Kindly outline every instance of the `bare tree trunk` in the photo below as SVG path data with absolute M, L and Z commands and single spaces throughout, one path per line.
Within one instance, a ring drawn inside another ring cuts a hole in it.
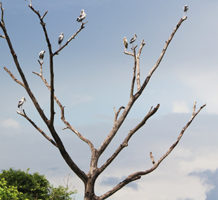
M 94 191 L 95 180 L 91 178 L 88 178 L 88 180 L 86 184 L 85 185 L 85 193 L 84 200 L 97 200 L 97 196 L 96 198 Z

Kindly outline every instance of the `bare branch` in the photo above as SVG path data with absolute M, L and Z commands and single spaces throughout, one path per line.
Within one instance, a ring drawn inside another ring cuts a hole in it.
M 82 23 L 80 27 L 75 34 L 74 34 L 68 39 L 66 43 L 59 48 L 56 52 L 54 52 L 53 56 L 58 55 L 60 51 L 66 47 L 74 38 L 75 40 L 75 38 L 82 30 L 83 29 L 86 27 L 84 25 L 88 22 L 83 22 L 85 23 Z
M 25 88 L 24 84 L 16 78 L 15 77 L 11 72 L 10 70 L 5 67 L 4 66 L 4 70 L 10 75 L 12 79 L 20 85 Z
M 138 53 L 138 55 L 136 56 L 140 57 L 142 52 L 143 47 L 147 44 L 144 42 L 146 41 L 142 40 Z
M 55 141 L 62 156 L 68 165 L 77 175 L 85 183 L 88 179 L 86 174 L 76 165 L 67 152 L 61 140 L 53 126 L 53 123 L 51 123 L 51 118 L 49 122 L 48 120 L 40 106 L 37 101 L 30 88 L 23 72 L 20 66 L 18 59 L 11 42 L 6 29 L 5 24 L 1 22 L 0 25 L 3 31 L 10 50 L 15 64 L 20 75 L 23 81 L 24 86 L 35 107 L 43 120 L 47 126 Z M 53 79 L 53 62 L 52 51 L 50 54 L 50 63 L 51 79 Z M 41 24 L 43 27 L 44 32 L 46 36 L 47 42 L 49 41 L 48 38 L 47 32 L 45 28 L 45 24 L 42 22 Z M 35 11 L 36 15 L 37 13 L 40 19 L 40 14 L 36 11 L 29 5 L 30 8 Z M 55 97 L 52 94 L 54 92 L 52 92 L 51 91 L 51 96 Z M 53 80 L 50 82 L 53 83 Z M 50 89 L 53 90 L 53 88 Z
M 50 71 L 50 88 L 51 86 L 50 93 L 50 118 L 49 122 L 52 126 L 54 122 L 54 117 L 55 113 L 54 108 L 54 80 L 53 57 L 52 47 L 51 44 L 46 27 L 46 25 L 43 20 L 43 19 L 47 13 L 47 10 L 43 16 L 40 15 L 39 11 L 36 11 L 30 3 L 29 7 L 38 17 L 40 21 L 40 23 L 42 27 L 45 37 L 49 52 Z
M 125 48 L 124 53 L 124 54 L 132 56 L 134 56 L 134 54 L 130 52 L 128 52 Z
M 136 76 L 137 61 L 136 48 L 137 47 L 136 45 L 134 49 L 133 47 L 134 62 L 133 73 L 132 83 L 131 84 L 130 97 L 133 97 L 134 93 L 134 89 Z
M 133 76 L 131 86 L 130 94 L 130 98 L 128 103 L 124 110 L 124 111 L 119 119 L 120 120 L 113 121 L 115 122 L 113 127 L 111 131 L 110 132 L 107 137 L 102 144 L 99 149 L 99 156 L 101 155 L 108 145 L 109 145 L 113 138 L 116 134 L 126 117 L 134 103 L 136 99 L 134 95 L 134 88 L 136 76 L 137 60 L 137 56 L 136 52 L 137 44 L 136 46 L 132 48 L 134 59 Z M 138 55 L 139 57 L 141 54 L 141 52 L 144 45 L 145 45 L 144 40 L 143 40 L 141 44 L 140 49 Z M 124 54 L 125 53 L 129 54 L 128 53 L 125 48 Z
M 65 125 L 72 131 L 83 141 L 88 144 L 92 152 L 95 150 L 94 146 L 92 142 L 86 138 L 78 131 L 71 125 L 70 124 L 67 120 L 66 122 L 64 111 L 64 108 L 58 100 L 56 97 L 57 100 L 56 101 L 59 106 L 61 110 L 61 118 Z
M 41 18 L 42 21 L 46 15 L 47 15 L 48 11 L 46 11 Z
M 106 199 L 107 198 L 116 192 L 129 183 L 139 179 L 141 178 L 141 176 L 148 174 L 155 170 L 166 157 L 170 154 L 180 141 L 186 130 L 190 125 L 194 119 L 199 113 L 206 105 L 206 104 L 202 106 L 199 109 L 191 118 L 186 124 L 181 131 L 176 141 L 170 147 L 164 155 L 149 169 L 148 170 L 136 172 L 129 175 L 128 177 L 118 184 L 112 189 L 106 193 L 100 196 L 99 199 L 100 200 Z
M 116 109 L 114 108 L 115 115 L 114 120 L 114 124 L 116 122 L 120 112 L 122 109 L 125 109 L 124 105 L 123 107 L 122 105 L 116 113 Z
M 16 67 L 20 75 L 23 82 L 22 85 L 26 90 L 34 105 L 41 117 L 46 124 L 48 123 L 48 120 L 46 116 L 40 106 L 34 95 L 31 90 L 26 79 L 26 78 L 20 65 L 16 54 L 13 47 L 9 36 L 7 32 L 5 25 L 3 20 L 0 24 L 0 26 L 4 33 L 5 37 L 6 40 L 12 56 Z M 9 69 L 8 72 L 11 77 L 15 80 L 15 78 L 13 78 L 12 73 L 9 72 Z M 3 14 L 3 11 L 2 5 L 1 8 Z M 2 13 L 2 21 L 3 19 L 3 15 Z M 5 70 L 7 71 L 6 68 Z M 19 81 L 18 83 L 20 84 Z
M 129 134 L 126 137 L 122 143 L 116 150 L 112 156 L 99 168 L 99 172 L 97 173 L 101 173 L 104 169 L 105 170 L 107 166 L 109 166 L 111 162 L 115 159 L 122 150 L 124 148 L 128 146 L 128 143 L 132 136 L 143 126 L 150 117 L 156 113 L 160 106 L 159 103 L 155 108 L 151 108 L 149 111 L 143 119 L 134 129 L 130 130 Z
M 59 100 L 55 94 L 54 95 L 54 99 L 60 108 L 61 112 L 61 119 L 64 123 L 66 126 L 67 127 L 63 129 L 67 129 L 67 128 L 74 132 L 81 140 L 85 142 L 90 146 L 91 150 L 95 149 L 94 148 L 94 146 L 91 141 L 86 138 L 78 131 L 73 127 L 71 126 L 69 122 L 65 120 L 64 109 L 64 107 Z M 40 66 L 40 73 L 34 72 L 33 73 L 41 78 L 41 79 L 45 85 L 50 91 L 51 89 L 51 88 L 47 81 L 46 80 L 43 75 L 42 64 L 43 63 L 39 62 Z
M 139 91 L 141 87 L 140 80 L 140 56 L 143 48 L 145 44 L 144 40 L 142 40 L 138 53 L 136 57 L 136 71 L 137 69 L 136 75 L 137 89 L 137 91 Z
M 184 21 L 188 18 L 186 17 L 183 18 L 182 17 L 178 23 L 177 23 L 176 27 L 171 34 L 163 49 L 161 54 L 155 65 L 154 65 L 152 69 L 149 73 L 147 77 L 144 81 L 140 89 L 134 96 L 130 95 L 130 97 L 129 101 L 122 114 L 118 121 L 115 123 L 112 129 L 100 147 L 98 156 L 100 156 L 104 151 L 110 143 L 114 137 L 125 119 L 127 115 L 131 109 L 134 103 L 141 94 L 149 81 L 152 75 L 159 65 L 166 52 L 166 51 L 176 32 L 178 30 L 182 23 Z M 135 82 L 135 76 L 133 76 L 133 77 L 132 84 L 134 79 Z M 133 86 L 132 88 L 131 86 L 131 92 L 132 90 Z
M 162 60 L 167 50 L 167 49 L 175 34 L 181 25 L 187 18 L 188 17 L 184 17 L 180 19 L 175 28 L 171 34 L 168 40 L 166 41 L 163 49 L 160 56 L 155 64 L 150 71 L 148 75 L 144 81 L 141 88 L 136 94 L 135 96 L 137 97 L 140 96 L 140 95 L 148 83 L 152 75 L 158 67 Z
M 0 2 L 1 16 L 1 23 L 3 26 L 4 22 L 4 8 L 2 6 L 2 2 Z
M 114 124 L 112 129 L 109 133 L 105 140 L 103 142 L 101 146 L 99 147 L 98 152 L 99 152 L 98 156 L 100 156 L 104 151 L 110 143 L 114 137 L 124 121 L 132 107 L 136 99 L 134 97 L 130 97 L 129 101 L 124 110 L 122 113 L 122 114 L 119 118 Z
M 31 123 L 33 127 L 37 130 L 50 142 L 55 146 L 57 147 L 57 145 L 54 140 L 53 140 L 41 129 L 26 115 L 25 110 L 22 111 L 24 112 L 17 111 L 17 113 L 25 118 Z
M 193 107 L 192 117 L 193 115 L 194 117 L 196 110 L 196 104 L 197 102 L 195 100 Z

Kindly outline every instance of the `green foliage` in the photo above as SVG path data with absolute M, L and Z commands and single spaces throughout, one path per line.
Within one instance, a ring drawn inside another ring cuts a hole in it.
M 70 191 L 69 192 L 67 187 L 60 186 L 56 188 L 50 185 L 49 181 L 44 176 L 37 173 L 29 174 L 29 169 L 25 172 L 20 170 L 16 170 L 11 169 L 7 170 L 3 170 L 0 174 L 0 200 L 72 200 L 71 195 L 75 193 L 75 190 L 74 192 Z
M 19 198 L 18 198 L 21 193 L 19 193 L 19 190 L 18 192 L 17 187 L 13 186 L 7 185 L 7 181 L 3 178 L 1 178 L 0 181 L 0 200 L 19 200 Z
M 60 186 L 56 188 L 55 187 L 51 187 L 51 191 L 50 195 L 49 200 L 70 200 L 73 198 L 69 197 L 76 192 L 74 191 L 68 191 L 68 188 L 61 186 Z

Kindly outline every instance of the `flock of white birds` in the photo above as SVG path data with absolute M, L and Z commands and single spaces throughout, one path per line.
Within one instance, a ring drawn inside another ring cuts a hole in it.
M 86 18 L 86 14 L 83 8 L 80 13 L 79 17 L 77 17 L 77 22 L 81 22 Z M 25 97 L 22 97 L 20 101 L 19 99 L 18 106 L 18 108 L 22 109 L 23 111 L 22 107 L 25 101 L 26 101 Z M 59 35 L 58 39 L 58 43 L 60 46 L 61 48 L 61 43 L 62 43 L 64 38 L 64 34 L 63 32 Z M 125 37 L 123 38 L 123 42 L 125 49 L 125 51 L 128 47 L 128 42 L 127 37 Z M 42 60 L 44 59 L 44 55 L 46 51 L 44 50 L 43 50 L 39 52 L 39 59 Z M 137 36 L 135 33 L 134 36 L 131 38 L 129 43 L 132 44 L 136 41 L 137 37 Z M 183 8 L 184 13 L 187 14 L 188 9 L 189 9 L 188 5 L 185 5 Z
M 82 9 L 79 16 L 77 18 L 77 22 L 84 22 L 82 21 L 86 18 L 86 14 L 84 10 L 85 9 Z M 22 107 L 25 101 L 26 101 L 25 97 L 23 97 L 19 100 L 18 104 L 18 108 L 22 110 L 20 111 L 23 111 L 23 108 Z M 59 35 L 58 39 L 58 43 L 60 46 L 61 48 L 61 44 L 64 39 L 64 34 L 63 32 Z M 39 58 L 42 62 L 44 58 L 44 56 L 46 51 L 44 50 L 43 50 L 39 52 Z

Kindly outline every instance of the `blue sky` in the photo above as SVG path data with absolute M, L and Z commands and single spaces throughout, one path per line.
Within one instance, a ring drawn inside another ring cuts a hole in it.
M 133 59 L 123 54 L 123 37 L 131 38 L 135 32 L 138 36 L 137 43 L 144 39 L 146 43 L 141 58 L 141 75 L 145 77 L 159 56 L 164 44 L 178 21 L 183 15 L 183 5 L 188 4 L 190 8 L 187 19 L 177 33 L 171 44 L 163 61 L 151 80 L 144 93 L 133 109 L 123 127 L 120 131 L 101 162 L 108 157 L 128 130 L 135 126 L 141 119 L 150 107 L 160 103 L 161 107 L 158 112 L 133 139 L 129 146 L 102 175 L 97 183 L 96 189 L 100 194 L 108 190 L 122 178 L 134 171 L 147 168 L 151 165 L 148 154 L 151 150 L 158 159 L 176 138 L 179 132 L 191 115 L 193 102 L 196 100 L 199 106 L 207 102 L 207 106 L 202 112 L 187 131 L 178 147 L 156 171 L 117 193 L 111 200 L 118 199 L 122 200 L 137 199 L 162 200 L 210 200 L 216 195 L 218 190 L 216 181 L 218 165 L 217 131 L 218 109 L 218 56 L 218 27 L 215 22 L 218 17 L 218 2 L 214 0 L 195 0 L 191 1 L 183 0 L 138 0 L 134 1 L 128 0 L 83 0 L 79 1 L 59 0 L 33 0 L 34 7 L 42 12 L 49 11 L 45 20 L 54 49 L 58 48 L 57 40 L 59 33 L 64 32 L 66 39 L 78 29 L 80 25 L 75 21 L 83 7 L 87 14 L 87 22 L 86 27 L 72 43 L 61 52 L 59 56 L 55 57 L 55 90 L 58 97 L 66 107 L 66 118 L 87 137 L 93 140 L 96 145 L 100 145 L 112 126 L 113 114 L 113 107 L 117 107 L 127 104 L 132 74 Z M 1 93 L 0 118 L 0 151 L 1 169 L 12 167 L 19 169 L 29 169 L 45 174 L 54 184 L 64 184 L 66 177 L 70 174 L 72 187 L 78 190 L 78 200 L 81 196 L 84 187 L 68 168 L 56 150 L 29 125 L 27 121 L 16 114 L 18 100 L 24 95 L 27 99 L 24 109 L 41 127 L 45 128 L 26 93 L 21 87 L 11 80 L 1 67 L 6 66 L 19 78 L 5 41 L 0 38 L 0 89 Z M 43 84 L 31 71 L 39 71 L 38 60 L 38 52 L 47 47 L 37 18 L 27 6 L 27 2 L 23 0 L 2 0 L 5 11 L 5 21 L 21 65 L 33 90 L 46 113 L 48 114 L 49 95 Z M 85 170 L 87 170 L 89 154 L 87 146 L 79 141 L 73 134 L 67 131 L 62 131 L 63 125 L 59 118 L 59 111 L 56 107 L 57 113 L 55 122 L 58 130 L 74 160 Z M 48 55 L 46 51 L 45 58 L 45 75 L 47 79 Z

